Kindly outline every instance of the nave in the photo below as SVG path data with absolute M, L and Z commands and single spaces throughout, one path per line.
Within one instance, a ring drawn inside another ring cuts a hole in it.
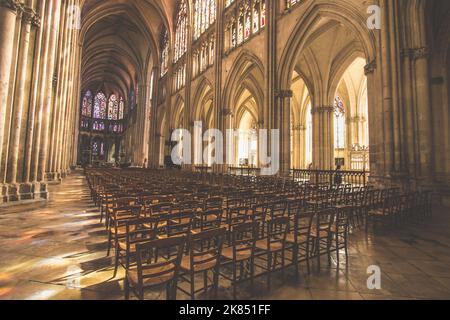
M 47 203 L 11 208 L 2 210 L 0 227 L 1 233 L 0 292 L 0 299 L 124 299 L 123 282 L 125 272 L 123 268 L 119 268 L 117 276 L 113 279 L 114 267 L 113 254 L 107 258 L 107 232 L 100 222 L 100 211 L 91 201 L 88 185 L 81 171 L 76 171 L 60 185 L 50 186 L 52 197 Z M 238 299 L 414 299 L 447 298 L 450 293 L 450 272 L 448 268 L 450 248 L 450 237 L 447 232 L 450 222 L 445 209 L 437 207 L 433 211 L 433 218 L 422 221 L 411 221 L 398 226 L 371 229 L 366 237 L 364 230 L 351 232 L 349 242 L 349 261 L 347 266 L 342 260 L 339 269 L 333 253 L 330 267 L 324 255 L 319 273 L 315 259 L 311 260 L 311 275 L 307 273 L 306 266 L 301 263 L 299 283 L 291 281 L 295 272 L 292 267 L 285 270 L 285 282 L 279 272 L 274 273 L 271 292 L 266 290 L 266 277 L 256 277 L 253 295 L 245 284 L 239 285 Z M 369 290 L 366 284 L 368 276 L 366 268 L 371 265 L 379 265 L 382 270 L 382 290 Z M 221 279 L 217 298 L 232 299 L 231 284 Z M 148 291 L 145 299 L 165 299 L 164 290 Z M 177 299 L 189 299 L 184 293 L 178 292 Z M 210 295 L 201 293 L 197 298 L 210 299 Z M 198 278 L 198 286 L 202 286 L 202 279 Z

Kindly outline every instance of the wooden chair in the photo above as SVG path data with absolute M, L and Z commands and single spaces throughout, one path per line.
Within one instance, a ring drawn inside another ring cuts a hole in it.
M 350 219 L 353 215 L 353 207 L 349 206 L 350 207 L 344 207 L 340 209 L 336 209 L 334 223 L 331 229 L 332 246 L 334 244 L 334 249 L 330 250 L 336 252 L 337 262 L 338 268 L 340 264 L 340 250 L 344 250 L 345 253 L 346 263 L 348 267 L 348 241 L 349 233 Z
M 151 217 L 149 218 L 141 218 L 125 221 L 126 231 L 124 239 L 119 239 L 115 254 L 116 254 L 115 261 L 114 278 L 116 277 L 119 265 L 120 263 L 127 270 L 129 270 L 131 259 L 133 259 L 136 253 L 136 248 L 137 244 L 146 242 L 157 239 L 159 218 L 155 217 Z
M 190 290 L 186 292 L 183 288 L 179 287 L 181 291 L 189 295 L 192 300 L 195 300 L 195 295 L 202 291 L 208 292 L 208 272 L 212 271 L 214 276 L 212 286 L 215 296 L 217 297 L 219 283 L 220 267 L 220 259 L 227 229 L 223 228 L 206 231 L 191 235 L 189 239 L 189 254 L 183 258 L 181 262 L 182 278 L 190 284 Z M 203 273 L 204 283 L 203 289 L 195 290 L 195 276 L 200 273 Z
M 255 272 L 254 263 L 255 246 L 258 235 L 259 223 L 257 222 L 248 222 L 239 224 L 232 225 L 230 230 L 231 238 L 231 246 L 223 249 L 222 254 L 224 261 L 223 265 L 227 266 L 231 265 L 231 271 L 232 273 L 231 278 L 222 272 L 221 275 L 232 283 L 233 289 L 233 297 L 236 301 L 236 292 L 238 280 L 238 269 L 240 270 L 239 275 L 239 281 L 244 281 L 246 274 L 251 283 L 251 288 L 253 288 L 254 276 Z
M 321 261 L 320 260 L 323 253 L 327 252 L 329 265 L 331 265 L 331 235 L 332 237 L 331 229 L 334 221 L 335 215 L 335 208 L 328 208 L 317 211 L 314 218 L 315 220 L 311 232 L 311 237 L 314 244 L 314 251 L 313 251 L 317 258 L 318 266 L 318 270 L 320 270 Z
M 277 217 L 267 222 L 267 237 L 256 242 L 257 251 L 256 256 L 262 258 L 266 261 L 266 265 L 258 266 L 267 272 L 267 282 L 268 290 L 271 290 L 271 279 L 272 273 L 276 271 L 278 266 L 282 270 L 284 270 L 285 264 L 285 255 L 286 239 L 289 229 L 289 217 Z M 281 262 L 277 259 L 281 256 Z
M 166 296 L 167 300 L 176 300 L 177 285 L 179 277 L 180 266 L 183 253 L 186 242 L 186 237 L 182 236 L 156 240 L 145 243 L 137 243 L 136 248 L 137 264 L 135 268 L 131 268 L 127 269 L 125 280 L 125 299 L 129 300 L 131 290 L 140 300 L 144 300 L 145 291 L 157 287 L 166 286 Z
M 310 273 L 310 265 L 311 251 L 313 246 L 311 234 L 315 213 L 310 211 L 304 211 L 299 207 L 294 216 L 291 220 L 290 231 L 286 238 L 287 246 L 288 250 L 292 250 L 292 262 L 294 266 L 297 278 L 298 278 L 299 274 L 299 267 L 300 263 L 306 261 L 308 274 Z
M 220 228 L 222 224 L 223 213 L 223 209 L 214 209 L 216 210 L 202 211 L 200 213 L 196 214 L 194 222 L 195 227 L 192 231 L 192 233 L 198 233 L 203 232 L 208 230 Z

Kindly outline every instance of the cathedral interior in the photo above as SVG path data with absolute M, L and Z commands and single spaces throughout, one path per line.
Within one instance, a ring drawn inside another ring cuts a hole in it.
M 450 299 L 450 0 L 0 0 L 0 300 L 183 300 L 198 299 L 341 300 Z

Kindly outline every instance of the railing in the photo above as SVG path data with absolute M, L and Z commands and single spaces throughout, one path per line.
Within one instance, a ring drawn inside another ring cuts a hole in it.
M 259 168 L 252 167 L 248 167 L 242 166 L 244 167 L 229 167 L 228 169 L 228 173 L 232 175 L 249 176 L 259 176 L 261 172 L 261 169 Z
M 328 185 L 345 184 L 349 184 L 357 186 L 366 186 L 368 182 L 369 173 L 365 171 L 347 171 L 325 170 L 315 170 L 299 169 L 291 170 L 291 176 L 294 181 L 299 181 L 308 182 L 312 184 L 319 185 Z
M 204 173 L 208 173 L 212 172 L 212 167 L 208 166 L 196 166 L 194 167 L 196 172 Z

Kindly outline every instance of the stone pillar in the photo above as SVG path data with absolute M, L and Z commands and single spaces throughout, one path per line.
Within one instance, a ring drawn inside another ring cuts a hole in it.
M 44 50 L 43 42 L 44 36 L 44 27 L 41 27 L 42 23 L 41 19 L 45 19 L 46 1 L 40 1 L 39 13 L 35 18 L 33 25 L 38 28 L 35 43 L 33 65 L 33 74 L 31 80 L 31 88 L 29 110 L 29 115 L 27 123 L 27 136 L 24 151 L 25 155 L 24 168 L 24 181 L 29 184 L 29 185 L 33 192 L 34 187 L 31 183 L 33 178 L 32 173 L 32 156 L 35 145 L 33 144 L 35 131 L 35 127 L 36 113 L 38 101 L 38 96 L 40 88 L 40 80 L 42 76 L 41 61 Z
M 313 129 L 313 168 L 323 170 L 329 170 L 334 169 L 334 122 L 333 118 L 334 112 L 334 106 L 324 106 L 320 107 L 312 107 Z
M 51 26 L 51 32 L 49 46 L 49 55 L 47 58 L 47 71 L 48 73 L 47 78 L 46 91 L 44 91 L 44 101 L 42 117 L 41 144 L 39 152 L 38 175 L 39 181 L 45 181 L 45 178 L 47 170 L 47 160 L 49 149 L 49 144 L 50 118 L 51 114 L 53 97 L 54 77 L 57 41 L 59 32 L 60 14 L 61 1 L 55 1 L 55 5 L 53 13 L 54 19 Z
M 18 181 L 19 150 L 21 138 L 23 118 L 25 107 L 27 74 L 29 67 L 29 55 L 30 41 L 31 25 L 36 13 L 32 8 L 32 4 L 28 0 L 27 6 L 23 8 L 22 23 L 20 33 L 20 40 L 18 57 L 16 89 L 15 90 L 16 94 L 14 102 L 11 133 L 10 140 L 10 148 L 8 156 L 7 183 L 9 183 L 8 194 L 9 201 L 17 201 L 23 199 L 31 199 L 31 190 L 20 190 L 20 186 L 16 184 Z M 23 198 L 21 195 L 22 191 L 24 193 Z
M 419 163 L 420 175 L 425 185 L 432 184 L 432 179 L 433 165 L 434 161 L 432 152 L 433 148 L 432 129 L 432 122 L 430 96 L 429 77 L 428 52 L 427 47 L 412 49 L 412 56 L 415 67 L 415 85 L 417 101 L 417 119 L 419 158 Z
M 48 160 L 49 173 L 47 175 L 47 179 L 50 181 L 61 181 L 61 173 L 58 167 L 58 159 L 62 152 L 62 142 L 61 135 L 63 131 L 63 124 L 67 105 L 65 100 L 63 100 L 64 93 L 66 89 L 66 85 L 65 78 L 68 67 L 69 68 L 67 59 L 70 46 L 68 27 L 69 20 L 70 18 L 68 14 L 68 6 L 73 4 L 73 0 L 69 1 L 70 2 L 65 1 L 62 3 L 61 14 L 61 34 L 59 41 L 57 55 L 57 83 L 56 94 L 54 98 L 54 104 L 52 117 L 53 119 L 51 131 L 51 141 Z
M 283 90 L 277 93 L 278 103 L 277 110 L 278 127 L 280 130 L 280 174 L 287 177 L 290 173 L 291 167 L 291 145 L 290 141 L 291 133 L 291 101 L 294 93 L 290 90 Z
M 17 15 L 17 11 L 20 6 L 19 2 L 14 0 L 0 0 L 0 173 L 5 164 L 2 163 L 3 141 L 8 138 L 4 136 L 6 122 L 6 112 L 8 100 L 9 86 L 13 55 L 15 27 Z M 3 179 L 0 179 L 0 203 L 5 201 L 6 190 Z

